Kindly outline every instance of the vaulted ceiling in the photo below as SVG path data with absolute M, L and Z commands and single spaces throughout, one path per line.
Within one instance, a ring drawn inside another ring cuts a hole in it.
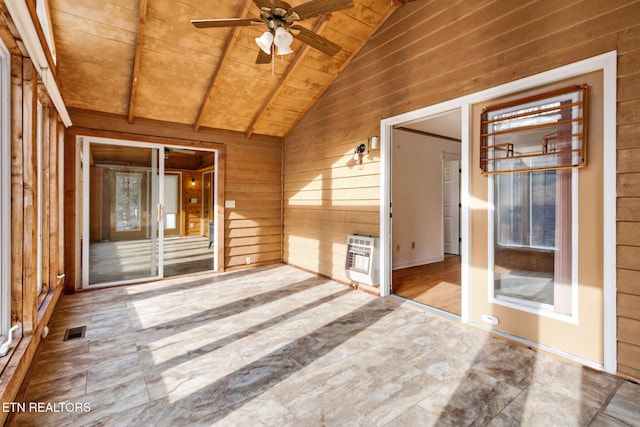
M 399 0 L 354 0 L 354 7 L 304 20 L 298 24 L 341 46 L 341 51 L 330 57 L 295 38 L 292 45 L 293 55 L 277 56 L 269 64 L 255 64 L 259 49 L 255 41 L 266 29 L 265 24 L 228 28 L 196 28 L 189 22 L 194 19 L 248 17 L 259 18 L 259 4 L 272 4 L 269 0 L 48 0 L 58 66 L 58 79 L 66 105 L 71 108 L 90 110 L 126 116 L 130 122 L 144 118 L 191 125 L 196 130 L 206 127 L 243 132 L 249 137 L 254 133 L 285 137 L 394 10 Z M 307 0 L 290 0 L 289 5 L 296 7 Z

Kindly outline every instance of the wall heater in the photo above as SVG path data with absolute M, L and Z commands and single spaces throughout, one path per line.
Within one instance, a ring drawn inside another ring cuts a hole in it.
M 379 237 L 356 235 L 349 235 L 347 242 L 347 251 L 345 271 L 348 279 L 361 283 L 369 285 L 379 285 Z

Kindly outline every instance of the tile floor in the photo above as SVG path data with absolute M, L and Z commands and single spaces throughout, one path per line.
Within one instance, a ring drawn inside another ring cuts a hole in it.
M 287 266 L 279 265 L 247 271 L 172 280 L 79 293 L 62 299 L 21 393 L 27 409 L 11 414 L 8 425 L 67 426 L 387 426 L 472 425 L 507 426 L 603 426 L 640 425 L 640 385 L 582 367 L 482 334 L 441 318 L 376 297 Z M 87 325 L 85 337 L 63 342 L 65 328 Z M 28 409 L 32 403 L 52 404 L 48 411 Z

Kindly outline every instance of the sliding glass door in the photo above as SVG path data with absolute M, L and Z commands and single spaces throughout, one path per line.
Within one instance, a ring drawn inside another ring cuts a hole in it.
M 162 277 L 162 244 L 163 230 L 161 226 L 163 200 L 161 200 L 163 182 L 160 178 L 163 174 L 164 163 L 159 148 L 85 141 L 83 151 L 84 200 L 89 202 L 84 204 L 83 245 L 83 287 L 134 282 L 146 279 Z
M 214 222 L 217 210 L 216 172 L 217 152 L 146 143 L 86 137 L 81 144 L 81 165 L 82 189 L 81 254 L 82 288 L 117 285 L 215 270 L 218 248 Z

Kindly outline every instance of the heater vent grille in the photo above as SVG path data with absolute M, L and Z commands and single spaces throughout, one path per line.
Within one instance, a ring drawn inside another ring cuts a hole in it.
M 66 341 L 74 339 L 82 338 L 85 336 L 86 326 L 79 326 L 81 327 L 76 327 L 67 329 L 64 336 L 63 341 Z
M 378 278 L 379 274 L 378 249 L 378 238 L 372 236 L 350 235 L 347 241 L 347 252 L 345 268 L 346 276 L 351 280 L 371 285 L 377 285 L 379 282 Z

